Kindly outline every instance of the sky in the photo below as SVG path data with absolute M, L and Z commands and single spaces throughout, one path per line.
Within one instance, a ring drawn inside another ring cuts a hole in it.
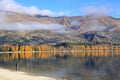
M 120 0 L 0 0 L 0 10 L 10 11 L 32 15 L 38 14 L 52 16 L 82 16 L 91 14 L 106 15 L 112 16 L 118 18 L 120 18 Z

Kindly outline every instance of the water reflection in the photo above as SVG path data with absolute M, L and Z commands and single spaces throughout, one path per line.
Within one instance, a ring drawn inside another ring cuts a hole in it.
M 85 62 L 85 64 L 86 68 L 90 68 L 90 69 L 95 67 L 95 61 L 92 59 L 91 59 Z
M 113 52 L 111 51 L 109 52 L 108 50 L 107 52 L 103 51 L 89 51 L 91 52 L 84 51 L 86 52 L 72 53 L 50 53 L 44 52 L 34 53 L 30 52 L 26 53 L 14 53 L 4 54 L 6 53 L 0 54 L 0 66 L 6 68 L 13 70 L 25 71 L 27 73 L 31 75 L 32 75 L 41 76 L 39 75 L 45 76 L 59 78 L 64 78 L 68 80 L 120 80 L 120 57 L 118 52 L 117 54 L 114 50 Z

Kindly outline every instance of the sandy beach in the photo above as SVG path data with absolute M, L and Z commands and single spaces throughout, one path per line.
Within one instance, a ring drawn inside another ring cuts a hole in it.
M 40 76 L 33 76 L 29 75 L 24 72 L 17 71 L 13 71 L 6 69 L 0 68 L 0 80 L 55 80 L 57 79 L 48 77 Z

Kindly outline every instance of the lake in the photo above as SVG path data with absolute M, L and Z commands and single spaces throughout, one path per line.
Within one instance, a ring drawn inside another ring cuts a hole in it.
M 58 55 L 50 55 L 53 53 L 46 53 L 42 52 L 44 53 L 1 53 L 0 56 L 0 67 L 8 69 L 15 71 L 21 71 L 25 72 L 29 75 L 38 76 L 44 76 L 56 78 L 56 80 L 62 79 L 73 80 L 120 80 L 120 56 L 118 55 L 114 55 L 115 51 L 114 53 L 109 52 L 109 55 L 106 56 L 106 54 L 102 52 L 100 53 L 105 55 L 99 56 L 100 55 L 95 56 L 91 55 L 87 56 L 88 55 L 83 56 L 82 53 L 80 53 L 81 55 L 78 56 L 79 53 L 73 53 L 76 55 L 66 55 L 62 56 Z M 91 51 L 91 54 L 95 54 L 94 52 L 92 53 Z M 87 54 L 89 53 L 85 53 L 83 54 Z

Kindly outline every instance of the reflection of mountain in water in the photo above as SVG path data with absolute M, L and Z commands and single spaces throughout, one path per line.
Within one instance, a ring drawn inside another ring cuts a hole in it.
M 93 59 L 91 59 L 85 62 L 85 64 L 86 68 L 90 68 L 90 69 L 95 67 L 95 63 Z

